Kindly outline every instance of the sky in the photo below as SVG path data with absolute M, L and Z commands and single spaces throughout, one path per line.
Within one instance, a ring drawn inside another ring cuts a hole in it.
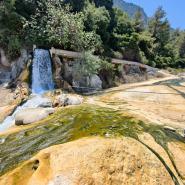
M 126 2 L 130 2 L 141 6 L 145 11 L 149 17 L 152 16 L 157 8 L 157 7 L 162 6 L 165 11 L 166 11 L 168 20 L 169 20 L 172 27 L 175 28 L 185 29 L 185 0 L 125 0 Z

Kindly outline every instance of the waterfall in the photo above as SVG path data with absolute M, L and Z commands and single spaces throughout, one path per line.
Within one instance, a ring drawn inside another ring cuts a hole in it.
M 0 122 L 0 132 L 7 130 L 9 128 L 15 124 L 15 118 L 16 114 L 20 112 L 25 109 L 31 108 L 35 108 L 40 107 L 43 103 L 48 101 L 48 99 L 43 97 L 42 96 L 43 93 L 47 91 L 52 90 L 54 89 L 54 85 L 52 76 L 52 72 L 51 59 L 50 54 L 48 50 L 40 49 L 35 49 L 34 54 L 33 64 L 32 71 L 32 93 L 33 93 L 30 97 L 28 101 L 21 106 L 18 106 L 12 115 L 7 117 L 1 124 Z
M 54 85 L 53 81 L 52 72 L 51 59 L 50 54 L 48 50 L 40 49 L 35 49 L 34 54 L 33 64 L 32 73 L 32 93 L 38 94 L 42 94 L 43 92 L 54 89 Z

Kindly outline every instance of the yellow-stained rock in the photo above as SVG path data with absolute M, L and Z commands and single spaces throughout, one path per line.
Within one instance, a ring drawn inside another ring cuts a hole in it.
M 54 146 L 44 150 L 18 168 L 6 174 L 0 178 L 0 184 L 3 185 L 165 185 L 173 185 L 174 183 L 167 170 L 157 157 L 146 147 L 139 142 L 131 138 L 113 139 L 105 139 L 97 137 L 92 138 L 86 138 L 61 145 Z
M 171 154 L 177 169 L 184 181 L 185 184 L 185 143 L 175 142 L 170 142 L 169 144 L 168 142 L 168 147 L 169 151 Z
M 148 133 L 144 133 L 140 135 L 139 136 L 139 140 L 145 144 L 149 147 L 153 149 L 164 161 L 166 164 L 170 169 L 173 173 L 177 179 L 179 183 L 179 184 L 183 185 L 183 183 L 181 179 L 179 178 L 178 174 L 175 169 L 171 160 L 170 159 L 170 158 L 164 148 L 157 143 L 156 142 L 153 137 L 149 134 Z M 185 170 L 184 171 L 185 173 Z

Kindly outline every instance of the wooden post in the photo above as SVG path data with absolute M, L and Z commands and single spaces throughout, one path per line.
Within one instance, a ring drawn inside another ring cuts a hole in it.
M 33 51 L 38 47 L 35 45 L 33 45 Z
M 56 52 L 54 47 L 53 46 L 50 50 L 50 51 L 51 57 L 53 53 L 54 55 Z

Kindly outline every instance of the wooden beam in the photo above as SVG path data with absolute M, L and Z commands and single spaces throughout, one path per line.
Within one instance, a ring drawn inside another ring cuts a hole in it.
M 55 49 L 56 48 L 51 48 L 50 52 L 52 53 L 50 54 L 56 54 L 56 55 L 68 58 L 76 58 L 74 59 L 81 58 L 82 57 L 82 53 L 78 52 L 69 51 L 65 50 Z

